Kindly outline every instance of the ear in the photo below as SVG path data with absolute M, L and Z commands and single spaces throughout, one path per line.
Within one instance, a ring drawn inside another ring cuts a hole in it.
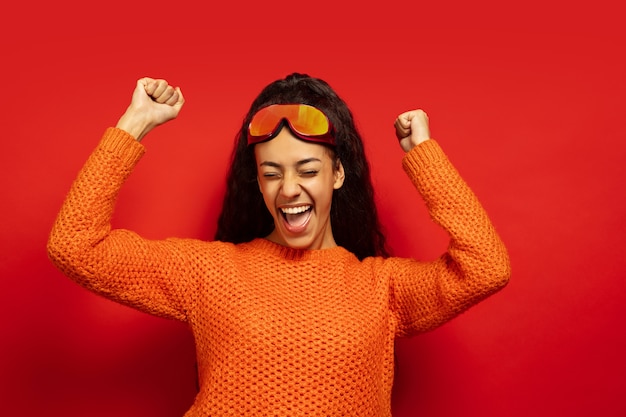
M 344 168 L 340 160 L 337 160 L 337 165 L 335 168 L 334 172 L 334 176 L 335 180 L 333 186 L 334 189 L 338 189 L 341 188 L 344 182 L 345 178 L 345 173 Z

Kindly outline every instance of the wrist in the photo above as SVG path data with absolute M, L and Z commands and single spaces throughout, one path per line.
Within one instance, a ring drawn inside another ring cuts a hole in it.
M 126 132 L 132 136 L 139 142 L 148 132 L 151 128 L 147 120 L 139 116 L 132 112 L 128 111 L 118 120 L 116 127 Z
M 425 142 L 431 138 L 429 137 L 423 137 L 419 138 L 416 138 L 416 139 L 412 141 L 413 147 L 417 146 L 424 142 Z

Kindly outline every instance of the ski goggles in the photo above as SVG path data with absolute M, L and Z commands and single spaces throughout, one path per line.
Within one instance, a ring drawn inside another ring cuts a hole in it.
M 335 146 L 334 129 L 331 123 L 325 114 L 318 109 L 312 106 L 304 104 L 275 104 L 260 109 L 253 117 L 248 128 L 248 145 L 254 144 L 272 139 L 281 131 L 282 127 L 286 125 L 296 137 L 306 141 L 313 142 Z

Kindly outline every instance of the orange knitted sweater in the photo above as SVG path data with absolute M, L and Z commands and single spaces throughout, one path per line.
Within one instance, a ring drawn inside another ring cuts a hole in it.
M 452 236 L 448 252 L 435 261 L 422 262 L 411 259 L 371 257 L 361 261 L 342 247 L 318 250 L 294 250 L 260 238 L 241 245 L 185 239 L 147 240 L 128 230 L 111 230 L 110 221 L 119 189 L 145 151 L 143 145 L 121 130 L 109 128 L 77 177 L 63 205 L 49 237 L 48 254 L 61 271 L 89 290 L 148 313 L 187 322 L 195 338 L 200 382 L 199 393 L 185 417 L 234 415 L 239 416 L 390 416 L 394 363 L 394 338 L 431 330 L 503 287 L 508 282 L 510 269 L 507 252 L 480 204 L 433 139 L 420 144 L 404 157 L 403 166 L 428 206 L 431 216 Z

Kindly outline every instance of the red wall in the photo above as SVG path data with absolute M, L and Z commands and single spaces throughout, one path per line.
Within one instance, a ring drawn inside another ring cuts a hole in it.
M 367 9 L 360 1 L 342 11 L 332 8 L 340 3 L 285 3 L 271 10 L 234 2 L 201 10 L 170 3 L 135 5 L 117 0 L 100 7 L 86 3 L 37 5 L 24 2 L 9 7 L 0 31 L 2 127 L 0 233 L 0 416 L 181 416 L 194 396 L 193 341 L 184 326 L 121 307 L 83 290 L 56 271 L 44 253 L 47 234 L 72 179 L 106 127 L 114 124 L 129 102 L 136 79 L 145 75 L 165 78 L 181 86 L 188 101 L 179 118 L 146 137 L 147 154 L 123 190 L 114 221 L 116 226 L 134 229 L 148 237 L 180 236 L 210 238 L 214 231 L 231 142 L 251 100 L 265 84 L 296 70 L 326 79 L 351 105 L 366 142 L 384 223 L 396 254 L 430 259 L 445 249 L 445 237 L 432 224 L 400 167 L 401 152 L 394 140 L 392 122 L 398 113 L 421 106 L 430 114 L 432 132 L 482 201 L 510 250 L 514 275 L 508 288 L 432 333 L 398 342 L 398 375 L 394 395 L 395 416 L 623 416 L 626 375 L 624 326 L 626 222 L 625 66 L 623 58 L 626 37 L 618 8 L 599 0 L 580 8 L 573 3 L 523 2 L 519 6 L 466 2 L 467 6 L 385 2 Z

